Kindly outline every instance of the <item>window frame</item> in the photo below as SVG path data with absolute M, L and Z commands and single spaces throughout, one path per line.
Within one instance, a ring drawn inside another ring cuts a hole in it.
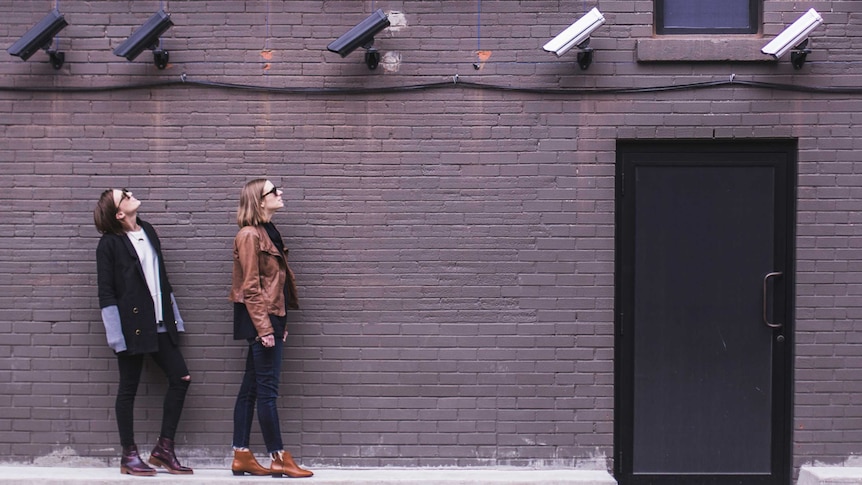
M 664 26 L 664 8 L 665 0 L 654 0 L 654 26 L 656 35 L 682 35 L 695 34 L 716 35 L 735 34 L 750 35 L 760 33 L 761 21 L 762 0 L 748 0 L 749 4 L 749 28 L 669 28 Z

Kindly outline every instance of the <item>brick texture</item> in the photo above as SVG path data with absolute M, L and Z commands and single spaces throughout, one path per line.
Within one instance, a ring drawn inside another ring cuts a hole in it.
M 159 2 L 94 1 L 59 4 L 70 25 L 57 38 L 67 62 L 55 72 L 41 50 L 28 61 L 0 55 L 0 456 L 16 462 L 36 462 L 59 454 L 116 463 L 119 449 L 113 407 L 118 368 L 105 342 L 96 297 L 94 205 L 102 189 L 128 187 L 143 201 L 142 215 L 160 231 L 167 267 L 189 330 L 182 345 L 194 378 L 177 439 L 181 457 L 194 464 L 224 464 L 230 452 L 232 407 L 243 363 L 243 347 L 231 339 L 231 308 L 227 299 L 236 202 L 243 182 L 263 175 L 285 189 L 286 209 L 277 215 L 298 277 L 302 309 L 291 313 L 280 404 L 286 444 L 307 465 L 370 466 L 507 465 L 612 467 L 614 409 L 614 152 L 617 139 L 795 138 L 799 145 L 793 464 L 840 463 L 862 451 L 862 164 L 862 103 L 856 94 L 795 92 L 730 85 L 698 90 L 602 93 L 591 89 L 666 86 L 734 79 L 806 86 L 857 86 L 862 72 L 862 1 L 819 1 L 825 22 L 815 33 L 807 65 L 795 72 L 786 58 L 778 62 L 637 63 L 636 42 L 652 35 L 652 1 L 598 1 L 609 22 L 592 36 L 596 59 L 587 72 L 578 69 L 573 52 L 558 59 L 539 47 L 584 12 L 580 2 L 510 0 L 473 2 L 217 1 L 163 2 L 176 25 L 161 37 L 172 58 L 166 70 L 157 70 L 148 51 L 131 63 L 111 51 L 158 8 Z M 326 51 L 327 44 L 369 14 L 374 7 L 401 14 L 403 22 L 378 34 L 375 45 L 385 57 L 378 70 L 368 71 L 360 50 L 344 58 Z M 137 437 L 142 447 L 156 440 L 164 382 L 150 364 L 137 400 Z M 53 6 L 53 1 L 0 1 L 0 40 L 10 45 Z M 765 0 L 763 31 L 772 36 L 801 13 L 795 2 Z M 487 90 L 468 83 L 530 90 Z M 204 83 L 231 83 L 255 88 L 237 89 Z M 434 89 L 395 89 L 438 83 Z M 263 449 L 256 427 L 252 447 Z

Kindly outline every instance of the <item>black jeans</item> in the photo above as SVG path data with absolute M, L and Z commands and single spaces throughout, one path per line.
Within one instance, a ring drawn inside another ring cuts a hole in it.
M 159 351 L 149 354 L 127 355 L 123 353 L 117 354 L 120 378 L 115 407 L 121 445 L 125 447 L 134 445 L 134 403 L 143 367 L 144 355 L 150 355 L 155 363 L 161 368 L 168 380 L 168 387 L 163 404 L 163 412 L 160 436 L 174 440 L 190 381 L 181 379 L 190 374 L 179 348 L 174 345 L 165 332 L 158 334 Z

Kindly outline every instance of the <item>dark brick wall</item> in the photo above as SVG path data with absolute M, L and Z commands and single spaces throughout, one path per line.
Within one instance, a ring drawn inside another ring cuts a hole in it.
M 135 2 L 66 0 L 59 5 L 70 24 L 58 39 L 67 63 L 55 72 L 41 51 L 26 62 L 4 54 L 0 59 L 0 334 L 0 454 L 10 461 L 116 460 L 118 449 L 113 407 L 117 366 L 104 340 L 96 296 L 92 208 L 104 187 L 129 187 L 143 200 L 142 214 L 160 230 L 167 265 L 188 327 L 183 346 L 194 378 L 177 441 L 190 462 L 221 465 L 229 453 L 232 407 L 243 361 L 243 347 L 232 340 L 228 293 L 235 206 L 241 184 L 262 175 L 285 187 L 286 209 L 275 218 L 289 245 L 301 292 L 302 310 L 291 314 L 281 402 L 285 442 L 308 465 L 510 465 L 610 467 L 613 445 L 614 148 L 617 139 L 798 138 L 799 144 L 794 464 L 818 461 L 838 463 L 862 452 L 859 397 L 862 356 L 860 345 L 860 191 L 858 94 L 807 93 L 726 85 L 709 89 L 631 93 L 595 93 L 592 88 L 665 86 L 730 79 L 807 86 L 859 86 L 862 2 L 818 1 L 826 22 L 815 34 L 808 65 L 795 72 L 787 62 L 638 63 L 637 40 L 652 36 L 652 1 L 481 1 L 448 2 L 247 1 Z M 343 59 L 324 48 L 374 9 L 404 14 L 376 39 L 384 60 L 376 72 L 365 68 L 360 50 Z M 572 52 L 559 59 L 539 47 L 596 3 L 609 20 L 594 36 L 595 62 L 586 72 L 578 69 Z M 162 4 L 177 24 L 162 37 L 172 63 L 159 72 L 146 51 L 133 63 L 110 52 Z M 0 1 L 0 44 L 9 45 L 55 5 L 49 1 Z M 139 443 L 156 440 L 163 384 L 156 369 L 149 368 L 137 404 Z M 764 15 L 767 38 L 800 15 L 798 2 L 765 1 Z M 533 89 L 517 91 L 477 89 L 467 83 Z M 202 85 L 211 81 L 257 87 L 249 90 Z M 329 93 L 297 92 L 294 88 L 356 89 Z M 445 83 L 437 89 L 395 90 L 427 83 Z M 585 89 L 566 93 L 540 92 L 552 88 Z M 491 51 L 484 62 L 475 51 Z

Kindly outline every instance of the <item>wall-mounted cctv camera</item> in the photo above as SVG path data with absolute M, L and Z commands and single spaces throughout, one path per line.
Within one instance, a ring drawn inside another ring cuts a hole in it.
M 338 54 L 342 57 L 345 57 L 359 47 L 363 47 L 367 49 L 365 59 L 369 69 L 375 69 L 379 63 L 380 55 L 377 51 L 372 48 L 375 35 L 391 25 L 387 15 L 380 8 L 378 10 L 344 34 L 328 45 L 327 49 Z
M 544 50 L 555 53 L 557 56 L 561 56 L 575 46 L 579 46 L 589 39 L 590 35 L 603 24 L 605 23 L 605 18 L 596 7 L 595 7 L 543 46 Z
M 761 49 L 762 53 L 773 56 L 778 59 L 793 48 L 799 51 L 793 60 L 794 66 L 798 69 L 804 61 L 805 57 L 809 51 L 806 48 L 809 34 L 818 26 L 823 22 L 822 18 L 813 8 L 810 9 L 797 20 L 789 26 L 765 46 Z
M 17 41 L 6 50 L 9 54 L 19 57 L 23 60 L 27 60 L 37 51 L 44 48 L 50 57 L 52 65 L 55 69 L 60 69 L 64 61 L 64 53 L 51 49 L 55 35 L 68 25 L 62 14 L 55 8 L 30 29 Z
M 159 69 L 164 69 L 168 63 L 169 57 L 169 52 L 160 48 L 160 36 L 173 25 L 169 15 L 160 9 L 125 41 L 114 50 L 114 54 L 118 56 L 123 57 L 130 61 L 134 60 L 143 50 L 153 50 L 154 56 L 154 62 Z

